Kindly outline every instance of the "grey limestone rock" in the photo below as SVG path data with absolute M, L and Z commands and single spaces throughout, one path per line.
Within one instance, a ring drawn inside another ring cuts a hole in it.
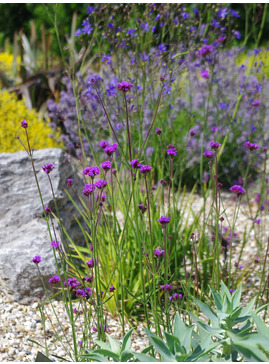
M 17 153 L 2 153 L 0 160 L 0 248 L 0 290 L 11 297 L 15 301 L 26 303 L 36 300 L 39 295 L 44 295 L 44 290 L 35 265 L 31 258 L 37 255 L 43 257 L 39 267 L 45 283 L 53 275 L 57 273 L 53 250 L 50 245 L 51 241 L 43 211 L 30 159 L 26 152 Z M 66 185 L 66 179 L 70 178 L 74 180 L 74 189 L 80 195 L 84 183 L 61 149 L 53 148 L 34 151 L 34 163 L 44 203 L 48 207 L 55 211 L 53 198 L 48 177 L 40 167 L 45 164 L 53 163 L 55 167 L 50 174 L 62 224 L 77 244 L 83 242 L 83 236 L 75 220 L 78 214 L 75 208 L 64 192 Z M 55 221 L 57 240 L 64 240 L 60 233 L 59 227 Z

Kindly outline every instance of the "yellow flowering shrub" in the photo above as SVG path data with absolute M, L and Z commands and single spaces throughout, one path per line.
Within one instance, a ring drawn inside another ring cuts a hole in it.
M 252 64 L 253 66 L 256 61 L 259 66 L 260 62 L 262 62 L 262 72 L 257 75 L 258 79 L 262 80 L 262 76 L 265 75 L 268 79 L 269 75 L 269 52 L 264 49 L 256 55 L 256 58 L 254 54 L 250 55 L 251 56 L 247 55 L 247 52 L 243 52 L 238 56 L 236 61 L 237 65 L 239 65 L 244 64 L 248 70 Z
M 7 74 L 9 78 L 13 78 L 14 76 L 12 71 L 13 63 L 13 54 L 11 54 L 7 52 L 1 52 L 0 55 L 0 70 Z M 20 57 L 17 57 L 17 71 L 19 71 L 19 65 L 21 61 Z M 0 85 L 2 88 L 2 84 L 0 80 Z
M 20 143 L 16 138 L 17 134 L 25 145 L 26 141 L 25 130 L 20 126 L 20 122 L 24 120 L 28 121 L 29 126 L 27 129 L 31 145 L 34 149 L 38 149 L 56 147 L 62 147 L 63 145 L 59 141 L 60 131 L 56 132 L 49 127 L 47 119 L 45 123 L 35 109 L 31 110 L 27 109 L 24 100 L 18 100 L 15 94 L 11 94 L 6 91 L 2 91 L 0 94 L 0 121 L 1 125 L 0 134 L 0 152 L 2 153 L 22 151 L 22 147 Z

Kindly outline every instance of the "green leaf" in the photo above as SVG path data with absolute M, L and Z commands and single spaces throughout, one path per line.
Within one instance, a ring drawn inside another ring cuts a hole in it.
M 192 334 L 194 327 L 195 326 L 189 326 L 186 330 L 183 337 L 182 337 L 181 341 L 181 345 L 185 348 L 187 354 L 188 353 L 189 353 L 191 349 L 191 342 Z
M 185 360 L 188 356 L 188 354 L 180 354 L 180 356 L 177 352 L 175 355 L 177 363 L 178 362 L 184 362 Z
M 35 361 L 36 362 L 52 362 L 52 360 L 51 360 L 46 356 L 40 352 L 38 351 Z
M 112 351 L 110 350 L 100 349 L 98 349 L 94 351 L 94 354 L 101 354 L 110 358 L 112 358 L 116 361 L 119 362 L 120 360 L 120 356 Z
M 133 352 L 133 355 L 141 362 L 157 362 L 159 361 L 151 356 L 141 353 L 139 353 Z
M 164 342 L 158 337 L 145 328 L 144 329 L 145 331 L 149 340 L 154 347 L 162 357 L 163 361 L 171 362 L 176 361 L 175 357 L 173 356 Z
M 164 333 L 168 347 L 170 351 L 174 356 L 175 352 L 175 344 L 179 344 L 180 345 L 179 339 L 177 337 L 165 332 Z
M 103 349 L 106 350 L 111 351 L 111 347 L 106 343 L 102 341 L 98 340 L 94 340 L 95 343 Z
M 222 302 L 220 294 L 212 287 L 210 287 L 210 289 L 212 293 L 214 300 L 215 305 L 218 311 L 222 311 L 223 305 L 222 307 Z
M 174 328 L 174 336 L 176 336 L 179 340 L 180 342 L 180 336 L 185 334 L 186 326 L 182 320 L 178 312 L 176 314 Z
M 107 333 L 106 335 L 109 341 L 111 347 L 111 351 L 112 349 L 113 353 L 115 353 L 119 355 L 121 351 L 121 349 L 120 345 L 118 341 L 109 335 Z
M 224 300 L 225 294 L 226 294 L 228 301 L 231 302 L 231 294 L 227 287 L 224 283 L 225 282 L 221 281 L 221 292 L 222 302 L 224 302 Z
M 256 297 L 254 297 L 248 304 L 247 306 L 243 308 L 239 317 L 247 316 L 249 314 L 253 307 L 255 303 L 256 299 Z
M 32 342 L 45 349 L 45 346 L 42 345 L 34 340 L 30 339 L 26 339 L 31 342 Z
M 79 356 L 85 358 L 90 359 L 97 362 L 109 362 L 109 360 L 105 357 L 99 354 L 95 353 L 91 353 L 89 354 L 81 355 Z
M 131 336 L 134 329 L 133 327 L 132 329 L 130 329 L 124 337 L 123 340 L 121 351 L 122 353 L 125 349 L 126 350 L 130 349 L 131 345 Z
M 260 349 L 256 342 L 255 338 L 251 337 L 244 339 L 239 338 L 235 335 L 229 332 L 227 334 L 229 335 L 232 340 L 232 348 L 240 352 L 244 357 L 247 361 L 263 362 L 267 362 L 269 358 L 266 357 Z M 256 334 L 256 338 L 261 335 Z
M 128 349 L 124 350 L 121 354 L 120 358 L 120 362 L 126 362 L 133 357 L 133 351 L 132 351 Z
M 254 312 L 251 314 L 256 325 L 259 333 L 265 337 L 269 339 L 269 328 L 267 326 L 260 317 L 258 317 Z
M 209 319 L 214 322 L 218 322 L 218 318 L 215 312 L 206 304 L 197 299 L 198 298 L 193 297 L 192 298 L 194 301 L 198 306 L 204 314 L 204 315 L 208 317 L 208 319 Z
M 234 310 L 239 307 L 240 307 L 240 303 L 242 290 L 242 284 L 240 284 L 238 288 L 236 290 L 232 295 L 232 309 Z

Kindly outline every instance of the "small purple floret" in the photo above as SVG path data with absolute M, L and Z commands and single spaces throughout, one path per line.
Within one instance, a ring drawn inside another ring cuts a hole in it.
M 171 218 L 172 217 L 167 217 L 163 216 L 161 217 L 156 221 L 159 221 L 161 225 L 162 228 L 165 228 L 169 222 Z
M 242 186 L 238 185 L 236 185 L 232 186 L 229 190 L 232 192 L 238 194 L 236 195 L 244 194 L 246 192 L 244 188 Z
M 110 161 L 106 161 L 102 163 L 101 164 L 101 168 L 103 168 L 106 172 L 111 169 L 111 162 Z
M 156 128 L 155 132 L 157 135 L 161 135 L 162 131 L 161 129 L 157 128 Z
M 56 249 L 59 249 L 60 247 L 60 242 L 58 241 L 52 241 L 50 245 Z
M 176 148 L 170 148 L 168 149 L 167 150 L 167 154 L 172 157 L 177 155 L 177 151 Z
M 215 141 L 211 141 L 210 144 L 211 149 L 216 150 L 218 150 L 220 148 L 221 144 L 219 144 L 219 143 Z
M 84 195 L 88 197 L 96 188 L 94 184 L 87 184 L 84 186 L 84 190 L 82 192 Z
M 24 121 L 21 121 L 21 127 L 25 128 L 25 130 L 28 126 L 28 122 L 26 120 L 22 120 Z
M 160 289 L 163 290 L 167 291 L 168 292 L 172 290 L 172 286 L 168 284 L 160 286 Z
M 60 277 L 57 275 L 53 275 L 48 281 L 49 283 L 54 284 L 58 283 L 60 281 Z
M 139 164 L 139 159 L 135 159 L 131 161 L 130 164 L 131 168 L 138 169 L 143 165 L 140 163 Z
M 154 255 L 158 258 L 163 257 L 165 253 L 165 251 L 163 250 L 161 250 L 158 248 L 154 250 Z
M 41 167 L 46 174 L 48 174 L 55 168 L 53 164 L 52 163 L 48 163 L 48 164 Z
M 244 146 L 248 148 L 250 151 L 256 150 L 261 147 L 260 146 L 260 145 L 253 143 L 252 143 L 248 141 L 244 143 Z
M 73 179 L 67 179 L 67 186 L 69 187 L 73 186 Z
M 117 84 L 117 88 L 121 91 L 126 92 L 130 90 L 133 86 L 131 83 L 124 81 L 122 82 Z
M 144 175 L 148 174 L 152 168 L 151 166 L 147 165 L 141 165 L 140 169 L 140 173 Z
M 34 262 L 36 264 L 40 263 L 42 259 L 40 256 L 35 256 L 32 258 L 32 262 Z
M 99 180 L 95 183 L 95 187 L 99 189 L 105 188 L 107 184 L 107 181 L 106 181 L 102 179 Z
M 173 294 L 173 295 L 169 297 L 169 300 L 172 301 L 181 300 L 182 298 L 182 294 L 176 293 Z
M 116 290 L 116 289 L 112 284 L 109 288 L 109 291 L 112 292 Z

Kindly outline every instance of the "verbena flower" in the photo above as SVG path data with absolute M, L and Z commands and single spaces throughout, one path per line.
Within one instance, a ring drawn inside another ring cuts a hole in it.
M 92 293 L 91 289 L 87 287 L 85 288 L 81 288 L 77 289 L 76 294 L 76 296 L 86 298 L 90 298 L 90 297 Z
M 116 289 L 112 284 L 109 288 L 110 293 L 111 292 L 114 292 Z
M 117 84 L 117 88 L 121 91 L 126 92 L 130 90 L 133 86 L 131 83 L 124 81 L 122 82 Z
M 95 183 L 95 187 L 99 189 L 101 189 L 107 186 L 107 181 L 106 181 L 102 179 L 99 180 Z
M 161 250 L 158 248 L 154 250 L 154 255 L 158 258 L 163 257 L 165 253 L 165 251 L 163 250 Z
M 94 184 L 87 184 L 84 186 L 84 190 L 82 192 L 84 195 L 88 197 L 96 188 Z
M 109 143 L 103 140 L 103 141 L 100 142 L 99 147 L 100 145 L 102 149 L 105 149 L 108 145 L 109 147 Z
M 161 135 L 162 131 L 161 129 L 157 128 L 156 128 L 155 132 L 157 135 Z
M 112 174 L 115 175 L 117 174 L 117 169 L 113 168 L 115 169 L 112 169 Z
M 220 148 L 221 144 L 219 144 L 219 143 L 215 141 L 211 141 L 210 144 L 211 149 L 216 150 L 218 150 Z
M 252 102 L 252 106 L 256 107 L 260 105 L 260 101 L 259 100 L 255 100 Z
M 168 149 L 167 150 L 167 154 L 172 157 L 177 155 L 177 151 L 176 148 L 170 148 Z
M 237 290 L 235 289 L 230 289 L 230 292 L 231 294 Z
M 205 45 L 198 51 L 197 55 L 200 56 L 205 56 L 209 54 L 213 51 L 213 45 Z
M 46 174 L 48 174 L 55 168 L 53 164 L 51 163 L 49 163 L 41 167 Z
M 86 276 L 82 278 L 83 281 L 88 283 L 92 283 L 93 281 L 93 276 L 88 277 Z
M 252 143 L 248 141 L 244 143 L 244 146 L 248 148 L 250 151 L 256 150 L 261 147 L 260 146 L 260 145 L 253 143 Z
M 161 225 L 162 228 L 165 228 L 169 222 L 171 218 L 172 217 L 168 217 L 162 216 L 156 221 L 159 221 Z
M 142 213 L 143 215 L 147 209 L 147 206 L 142 205 L 144 204 L 139 204 L 138 206 L 140 210 Z
M 83 174 L 91 177 L 92 178 L 93 178 L 98 175 L 100 174 L 100 170 L 99 167 L 95 166 L 93 167 L 87 167 L 83 170 Z
M 87 263 L 86 261 L 86 265 L 90 268 L 93 268 L 95 263 L 94 260 L 94 258 L 91 258 Z
M 110 156 L 118 149 L 118 145 L 116 143 L 114 144 L 110 145 L 112 146 L 106 146 L 108 147 L 104 148 L 104 152 L 109 156 Z
M 167 291 L 168 292 L 172 290 L 172 286 L 168 284 L 160 286 L 160 289 L 163 290 Z
M 148 174 L 152 168 L 151 166 L 147 165 L 141 165 L 140 169 L 140 173 L 144 175 Z
M 35 256 L 32 258 L 32 262 L 34 262 L 36 264 L 40 263 L 42 259 L 40 256 Z
M 73 179 L 67 179 L 67 186 L 69 187 L 73 186 Z
M 164 186 L 167 184 L 165 180 L 164 179 L 160 179 L 160 183 Z
M 60 281 L 60 277 L 57 275 L 53 275 L 48 281 L 49 283 L 54 284 L 58 283 Z
M 181 300 L 183 296 L 181 295 L 183 294 L 175 293 L 173 295 L 169 297 L 169 300 L 172 301 Z
M 21 127 L 25 128 L 25 130 L 28 126 L 28 122 L 26 120 L 22 120 L 21 123 Z
M 209 78 L 209 74 L 207 70 L 203 70 L 202 72 L 201 70 L 200 76 L 204 79 L 208 79 Z
M 258 264 L 260 259 L 261 258 L 257 257 L 256 258 L 254 261 L 255 264 Z
M 101 168 L 105 169 L 103 170 L 106 171 L 107 171 L 111 169 L 111 162 L 110 161 L 106 161 L 102 163 L 101 164 Z
M 69 287 L 74 288 L 75 288 L 80 285 L 80 282 L 75 278 L 68 278 L 66 283 L 66 281 L 63 282 L 63 283 L 66 288 L 67 284 Z
M 196 135 L 198 133 L 194 130 L 190 130 L 189 134 L 191 137 Z
M 60 247 L 60 242 L 58 241 L 52 241 L 50 245 L 56 249 L 59 249 Z
M 232 186 L 229 190 L 234 193 L 238 195 L 243 194 L 246 192 L 244 188 L 242 186 L 238 185 L 233 185 L 235 186 Z
M 139 159 L 135 159 L 131 161 L 130 160 L 130 164 L 131 168 L 138 169 L 143 165 L 140 163 L 139 164 Z
M 44 207 L 45 211 L 48 213 L 50 213 L 52 211 L 49 207 L 45 206 Z
M 253 219 L 253 223 L 254 222 L 258 224 L 262 223 L 261 222 L 261 219 Z

